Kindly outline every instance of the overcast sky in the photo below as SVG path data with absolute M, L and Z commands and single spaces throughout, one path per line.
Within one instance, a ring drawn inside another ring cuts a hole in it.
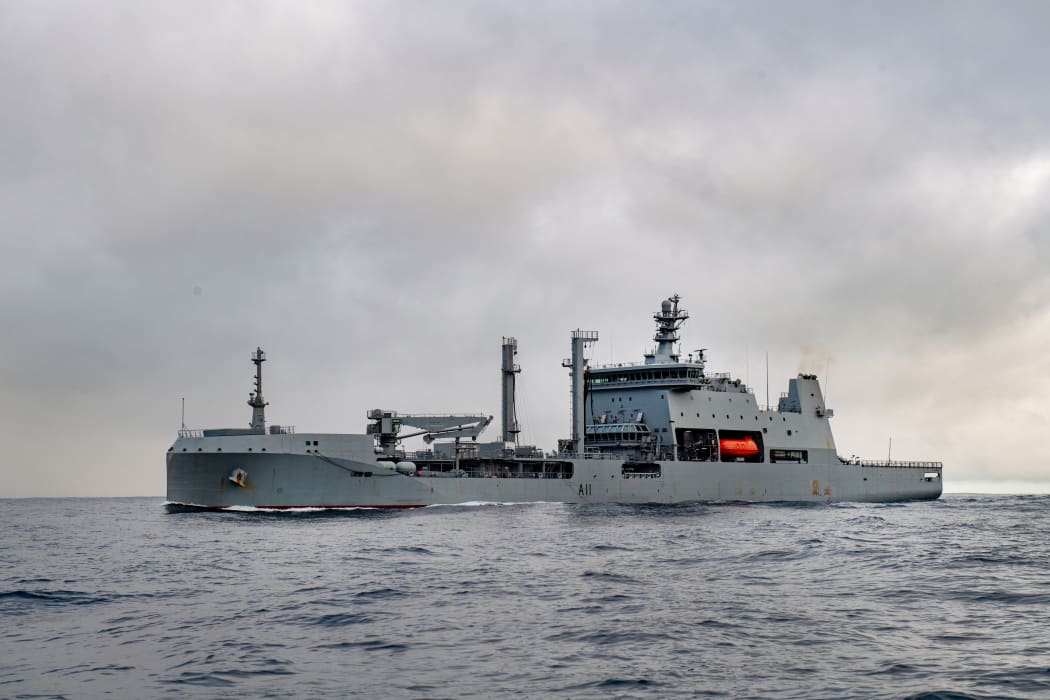
M 182 396 L 189 427 L 241 427 L 250 420 L 251 350 L 264 347 L 269 420 L 305 431 L 364 432 L 366 409 L 499 414 L 500 338 L 518 337 L 523 441 L 549 448 L 568 433 L 568 337 L 575 327 L 600 331 L 595 361 L 635 361 L 652 342 L 652 313 L 676 291 L 692 315 L 683 330 L 684 350 L 708 347 L 709 370 L 738 374 L 765 400 L 765 352 L 773 399 L 797 371 L 816 372 L 825 382 L 840 454 L 884 459 L 892 435 L 894 458 L 943 460 L 947 485 L 1050 481 L 1050 84 L 1050 4 L 1042 2 L 319 2 L 32 2 L 0 2 L 0 496 L 163 495 L 164 454 L 179 428 Z

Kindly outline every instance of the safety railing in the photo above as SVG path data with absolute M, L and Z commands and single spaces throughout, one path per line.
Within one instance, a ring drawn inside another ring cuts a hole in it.
M 870 460 L 858 460 L 851 463 L 864 467 L 884 467 L 905 468 L 928 469 L 943 469 L 943 463 L 931 461 L 896 461 L 888 460 L 884 461 Z

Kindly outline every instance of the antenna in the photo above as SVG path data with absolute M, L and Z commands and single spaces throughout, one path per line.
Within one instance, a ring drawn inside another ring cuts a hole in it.
M 749 349 L 745 344 L 745 386 L 750 386 L 749 375 Z
M 181 411 L 181 426 L 182 430 L 186 430 L 185 417 L 185 397 L 181 397 L 181 402 L 182 406 Z
M 765 353 L 766 395 L 766 410 L 769 411 L 770 409 L 769 396 L 769 355 L 767 350 Z
M 890 436 L 889 439 L 888 453 L 887 460 L 888 462 L 891 461 L 892 445 L 892 436 Z
M 828 403 L 828 398 L 829 394 L 828 389 L 830 382 L 830 358 L 826 362 L 824 378 L 824 389 L 823 393 L 824 401 L 824 406 L 827 407 L 829 402 Z

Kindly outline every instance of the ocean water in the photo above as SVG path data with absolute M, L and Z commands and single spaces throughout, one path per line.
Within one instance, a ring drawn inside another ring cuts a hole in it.
M 359 510 L 291 513 L 225 513 L 170 511 L 160 499 L 0 500 L 0 697 L 309 697 L 485 698 L 500 697 L 631 698 L 1050 698 L 1050 496 L 948 496 L 939 501 L 905 504 L 640 506 L 541 504 L 448 506 L 396 512 Z

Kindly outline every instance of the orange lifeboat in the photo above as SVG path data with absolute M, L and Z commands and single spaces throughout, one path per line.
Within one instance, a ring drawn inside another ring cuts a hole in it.
M 724 438 L 719 441 L 720 450 L 723 455 L 729 457 L 749 457 L 759 454 L 760 450 L 754 439 L 750 437 L 738 438 Z

